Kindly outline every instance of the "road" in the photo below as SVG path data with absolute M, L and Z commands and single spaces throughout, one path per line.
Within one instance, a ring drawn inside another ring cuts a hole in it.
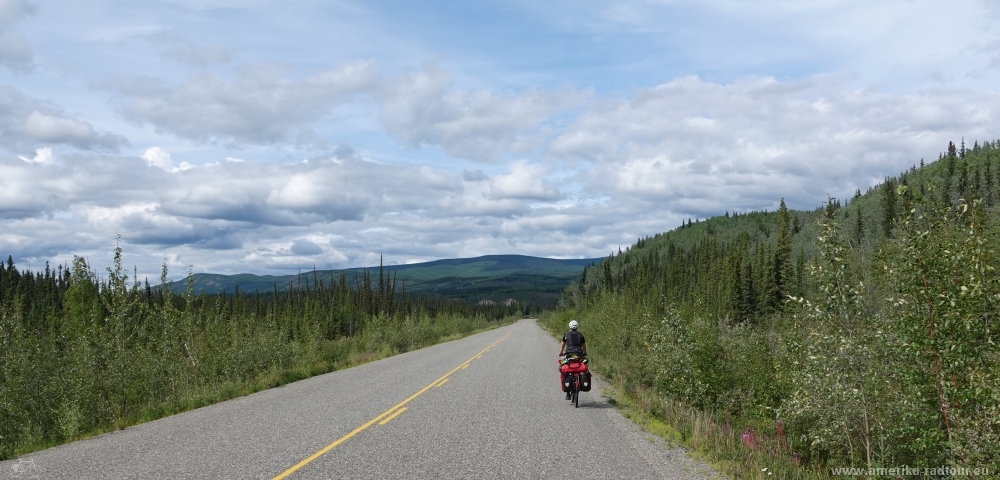
M 26 473 L 16 476 L 11 467 L 32 462 L 42 470 L 39 478 L 63 479 L 250 478 L 270 479 L 389 478 L 395 479 L 452 478 L 709 478 L 712 472 L 677 449 L 664 449 L 620 415 L 599 393 L 600 386 L 581 396 L 580 407 L 574 409 L 559 390 L 556 358 L 558 343 L 529 319 L 515 324 L 454 341 L 302 381 L 0 463 L 0 478 L 30 478 Z

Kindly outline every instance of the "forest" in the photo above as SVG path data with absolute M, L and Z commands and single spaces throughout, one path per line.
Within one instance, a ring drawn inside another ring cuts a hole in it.
M 935 161 L 917 165 L 843 201 L 829 197 L 816 211 L 789 211 L 782 199 L 777 211 L 734 212 L 700 221 L 687 220 L 676 230 L 645 238 L 589 268 L 564 292 L 560 310 L 542 318 L 550 330 L 561 331 L 570 317 L 578 319 L 587 338 L 593 368 L 615 385 L 616 402 L 627 405 L 635 419 L 708 456 L 724 471 L 740 479 L 773 473 L 780 478 L 825 478 L 836 468 L 863 468 L 873 479 L 895 467 L 930 468 L 944 467 L 987 468 L 995 476 L 1000 470 L 1000 355 L 998 329 L 1000 298 L 1000 219 L 998 178 L 1000 141 L 977 143 L 967 150 L 963 139 L 959 147 L 951 142 Z
M 0 460 L 58 444 L 153 419 L 462 336 L 520 318 L 525 304 L 477 306 L 436 297 L 423 297 L 399 290 L 393 278 L 380 267 L 377 276 L 367 272 L 350 282 L 345 276 L 298 289 L 194 295 L 190 273 L 187 291 L 177 295 L 168 287 L 168 271 L 164 265 L 159 285 L 151 286 L 123 267 L 121 246 L 116 246 L 113 265 L 100 275 L 80 256 L 69 265 L 33 272 L 19 270 L 10 256 L 0 267 Z

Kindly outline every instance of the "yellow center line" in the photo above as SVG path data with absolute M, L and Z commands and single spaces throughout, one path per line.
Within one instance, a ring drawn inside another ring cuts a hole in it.
M 330 444 L 278 475 L 272 480 L 280 480 L 287 477 L 296 471 L 352 437 L 383 419 L 387 416 L 394 413 L 391 417 L 384 421 L 387 422 L 406 409 L 405 405 L 439 383 L 443 384 L 448 378 L 451 375 L 460 369 L 465 369 L 474 360 L 494 346 L 506 339 L 513 332 L 508 332 L 505 336 L 495 342 L 483 350 L 406 399 Z
M 407 407 L 402 407 L 390 415 L 379 422 L 378 421 L 379 425 L 384 425 L 391 421 L 391 420 L 395 418 L 402 413 L 407 410 Z
M 448 380 L 448 378 L 445 378 L 445 379 L 436 384 L 435 387 L 440 387 L 445 384 Z

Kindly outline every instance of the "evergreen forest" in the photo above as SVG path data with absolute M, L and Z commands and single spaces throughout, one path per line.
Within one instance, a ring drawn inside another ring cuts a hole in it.
M 152 287 L 123 268 L 121 246 L 115 248 L 114 264 L 100 275 L 80 256 L 70 266 L 47 267 L 41 272 L 20 271 L 10 257 L 0 267 L 0 460 L 42 448 L 183 411 L 345 367 L 459 337 L 521 317 L 525 304 L 470 305 L 437 297 L 419 297 L 397 289 L 397 283 L 380 267 L 377 276 L 366 271 L 350 282 L 345 275 L 296 289 L 194 295 L 191 274 L 185 293 L 175 294 L 168 286 L 167 269 L 163 268 L 160 285 Z
M 1000 140 L 966 147 L 964 139 L 958 147 L 951 142 L 935 161 L 916 165 L 849 199 L 828 198 L 816 211 L 790 211 L 782 200 L 777 211 L 734 212 L 700 221 L 687 220 L 676 230 L 645 238 L 585 269 L 580 279 L 565 290 L 559 311 L 543 316 L 547 328 L 560 333 L 570 318 L 578 319 L 587 338 L 592 367 L 615 385 L 615 401 L 628 406 L 634 418 L 711 457 L 723 470 L 740 479 L 774 473 L 779 478 L 823 478 L 844 467 L 864 468 L 869 479 L 900 466 L 919 468 L 988 468 L 993 476 L 1000 472 L 1000 212 Z

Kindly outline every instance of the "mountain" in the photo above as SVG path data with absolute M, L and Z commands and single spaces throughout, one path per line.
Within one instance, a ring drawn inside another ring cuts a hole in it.
M 510 298 L 544 308 L 555 304 L 566 285 L 578 279 L 585 266 L 599 262 L 601 259 L 571 259 L 565 260 L 516 255 L 488 255 L 474 258 L 447 259 L 415 264 L 385 266 L 381 268 L 388 281 L 395 277 L 398 291 L 403 290 L 416 295 L 433 295 L 474 303 L 485 300 L 500 302 Z M 247 292 L 271 292 L 314 287 L 318 284 L 330 285 L 331 281 L 339 281 L 342 272 L 349 285 L 359 285 L 366 270 L 374 282 L 378 282 L 379 266 L 354 269 L 310 271 L 293 275 L 277 276 L 245 274 L 227 275 L 201 273 L 192 275 L 193 289 L 196 294 L 240 291 Z M 186 279 L 171 283 L 171 288 L 178 293 L 186 291 Z

